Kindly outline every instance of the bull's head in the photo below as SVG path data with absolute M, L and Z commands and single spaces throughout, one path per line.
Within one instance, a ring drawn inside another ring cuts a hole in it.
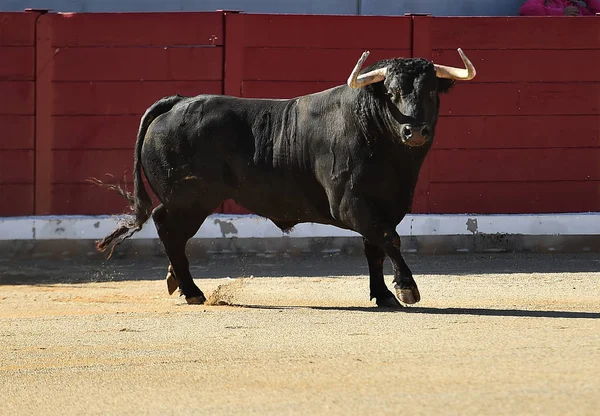
M 358 61 L 347 82 L 351 88 L 360 88 L 382 81 L 391 104 L 391 118 L 393 122 L 392 128 L 405 144 L 409 146 L 421 146 L 432 139 L 439 109 L 439 94 L 448 91 L 456 80 L 471 80 L 476 74 L 474 66 L 459 47 L 458 51 L 466 68 L 457 68 L 435 64 L 422 59 L 397 59 L 381 61 L 375 65 L 380 67 L 359 75 L 362 65 L 370 53 L 366 50 Z

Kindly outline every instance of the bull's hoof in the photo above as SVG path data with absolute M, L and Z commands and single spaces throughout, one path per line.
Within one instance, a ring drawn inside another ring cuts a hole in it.
M 178 283 L 171 266 L 169 266 L 168 272 L 166 277 L 166 281 L 169 295 L 172 295 L 178 288 Z
M 380 299 L 376 299 L 376 303 L 378 307 L 383 308 L 401 308 L 403 307 L 399 301 L 393 296 L 392 297 L 388 297 Z
M 192 296 L 186 297 L 186 302 L 189 304 L 200 305 L 205 303 L 206 301 L 206 299 L 204 295 L 200 295 L 196 296 Z
M 414 304 L 420 301 L 420 294 L 418 289 L 416 286 L 412 288 L 400 288 L 397 284 L 395 287 L 397 296 L 403 303 L 410 304 Z

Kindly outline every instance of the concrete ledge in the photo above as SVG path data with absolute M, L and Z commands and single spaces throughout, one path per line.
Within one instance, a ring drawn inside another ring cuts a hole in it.
M 572 214 L 494 215 L 408 215 L 397 228 L 402 240 L 404 252 L 427 254 L 506 252 L 600 252 L 600 213 L 578 213 Z M 216 255 L 290 255 L 307 253 L 329 255 L 339 253 L 363 253 L 362 240 L 357 233 L 331 226 L 311 223 L 300 224 L 286 235 L 267 219 L 252 215 L 212 215 L 204 224 L 188 245 L 188 253 L 202 257 Z M 56 217 L 14 217 L 0 218 L 0 251 L 3 257 L 37 257 L 104 256 L 95 250 L 95 241 L 102 238 L 114 230 L 121 216 L 60 216 Z M 150 220 L 131 240 L 121 245 L 115 254 L 120 257 L 134 255 L 164 255 L 153 224 Z
M 442 236 L 491 234 L 544 235 L 600 235 L 600 213 L 571 213 L 565 214 L 484 215 L 407 215 L 397 228 L 397 232 L 402 236 Z M 102 238 L 114 230 L 122 216 L 40 216 L 36 217 L 0 217 L 0 240 L 74 240 L 88 239 L 93 240 Z M 212 215 L 206 220 L 193 239 L 218 238 L 269 238 L 286 237 L 293 238 L 336 237 L 358 237 L 357 233 L 332 226 L 312 223 L 299 224 L 289 234 L 284 234 L 270 220 L 254 215 Z M 132 239 L 152 239 L 157 238 L 156 230 L 151 219 L 141 231 L 134 235 Z

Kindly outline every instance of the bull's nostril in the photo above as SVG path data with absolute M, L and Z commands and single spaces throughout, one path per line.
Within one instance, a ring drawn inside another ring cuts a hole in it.
M 404 126 L 402 132 L 405 138 L 408 139 L 412 136 L 412 129 L 408 126 Z
M 423 127 L 421 131 L 421 135 L 424 137 L 427 137 L 430 133 L 430 131 L 428 127 L 426 126 L 424 127 Z

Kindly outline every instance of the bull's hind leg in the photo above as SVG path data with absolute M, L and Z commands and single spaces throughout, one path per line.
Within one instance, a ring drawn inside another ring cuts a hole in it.
M 153 219 L 157 228 L 158 234 L 164 247 L 170 262 L 169 269 L 169 274 L 172 276 L 167 276 L 170 293 L 174 284 L 178 285 L 181 293 L 189 304 L 201 304 L 205 302 L 206 298 L 203 293 L 195 284 L 189 270 L 189 263 L 185 252 L 185 248 L 188 240 L 196 233 L 201 225 L 208 215 L 205 211 L 179 208 L 171 209 L 167 209 L 162 203 L 153 212 Z M 171 277 L 171 282 L 169 282 L 169 277 Z
M 383 266 L 385 258 L 385 253 L 381 248 L 374 244 L 369 243 L 367 239 L 363 237 L 364 249 L 368 264 L 370 277 L 370 299 L 376 299 L 376 304 L 380 307 L 400 307 L 402 306 L 393 294 L 387 287 L 384 279 Z
M 177 290 L 178 286 L 177 280 L 172 266 L 173 265 L 169 264 L 167 273 L 166 277 L 166 281 L 169 295 L 171 295 Z

